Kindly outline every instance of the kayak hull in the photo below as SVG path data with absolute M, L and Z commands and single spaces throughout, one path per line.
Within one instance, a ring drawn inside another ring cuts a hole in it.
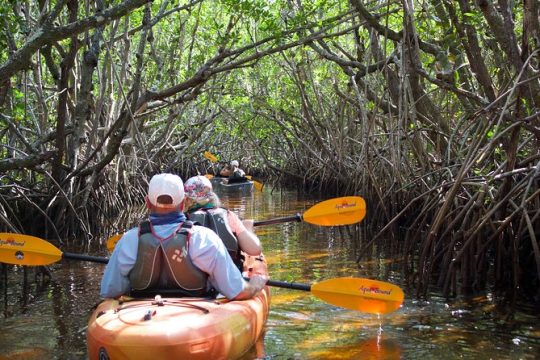
M 211 179 L 214 191 L 225 192 L 230 192 L 249 193 L 253 191 L 254 186 L 254 182 L 250 180 L 248 181 L 237 182 L 229 183 L 227 178 L 219 177 L 215 177 Z
M 248 351 L 262 334 L 269 313 L 270 295 L 268 286 L 254 298 L 242 301 L 229 301 L 225 299 L 183 298 L 164 297 L 160 299 L 132 299 L 123 302 L 118 300 L 108 299 L 100 303 L 89 319 L 87 334 L 87 344 L 89 359 L 184 359 L 236 359 Z M 266 263 L 247 256 L 245 270 L 251 268 L 252 272 L 267 274 Z

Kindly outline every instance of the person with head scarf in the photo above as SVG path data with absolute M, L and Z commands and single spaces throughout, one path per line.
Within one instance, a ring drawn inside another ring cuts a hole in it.
M 221 207 L 221 203 L 219 198 L 213 191 L 212 183 L 205 177 L 200 175 L 189 178 L 186 182 L 184 186 L 186 197 L 186 214 L 189 219 L 198 223 L 215 231 L 222 240 L 234 261 L 239 267 L 241 264 L 241 251 L 252 256 L 257 256 L 261 254 L 262 250 L 259 238 L 253 231 L 253 220 L 247 219 L 242 221 L 234 212 Z
M 210 296 L 215 293 L 214 289 L 229 299 L 240 300 L 251 298 L 265 286 L 267 279 L 260 275 L 253 275 L 248 282 L 244 280 L 241 273 L 230 258 L 223 243 L 216 233 L 205 227 L 196 225 L 187 220 L 183 212 L 185 201 L 184 184 L 179 176 L 171 174 L 159 174 L 152 177 L 145 200 L 149 213 L 148 219 L 142 222 L 125 233 L 115 246 L 102 278 L 100 296 L 105 297 L 139 294 L 143 296 L 163 290 L 174 290 L 186 296 Z
M 230 163 L 228 163 L 220 170 L 219 175 L 220 177 L 229 178 L 232 174 L 232 167 Z

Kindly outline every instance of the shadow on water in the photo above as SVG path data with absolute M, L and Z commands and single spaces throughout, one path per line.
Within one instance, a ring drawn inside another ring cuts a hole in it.
M 350 276 L 379 279 L 401 286 L 405 292 L 405 303 L 399 311 L 379 317 L 331 306 L 302 291 L 272 288 L 272 305 L 264 336 L 259 342 L 243 359 L 457 359 L 536 359 L 540 351 L 540 316 L 518 313 L 511 320 L 496 312 L 490 295 L 449 302 L 433 293 L 429 302 L 413 300 L 401 277 L 399 260 L 374 255 L 357 266 L 351 231 L 334 228 L 323 228 L 308 224 L 288 223 L 261 227 L 256 229 L 263 244 L 271 276 L 275 280 L 311 283 L 335 277 Z M 86 359 L 85 333 L 87 320 L 92 309 L 99 299 L 99 285 L 104 265 L 84 262 L 64 261 L 51 267 L 53 278 L 48 282 L 36 284 L 30 268 L 26 291 L 23 287 L 23 270 L 10 271 L 5 285 L 3 276 L 0 288 L 3 299 L 2 311 L 4 315 L 0 320 L 0 359 Z M 265 192 L 242 197 L 227 193 L 222 196 L 223 203 L 244 218 L 264 220 L 301 213 L 322 199 L 306 198 L 293 192 L 264 190 Z M 356 240 L 369 239 L 369 234 L 353 232 Z

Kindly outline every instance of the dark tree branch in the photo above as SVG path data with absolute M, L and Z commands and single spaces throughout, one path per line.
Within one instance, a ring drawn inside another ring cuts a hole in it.
M 43 46 L 50 45 L 58 41 L 72 37 L 82 33 L 90 29 L 107 24 L 116 19 L 123 17 L 135 9 L 151 1 L 152 0 L 126 0 L 125 2 L 115 7 L 106 10 L 99 14 L 62 26 L 54 27 L 50 23 L 45 23 L 34 32 L 27 41 L 20 49 L 16 51 L 10 59 L 0 66 L 0 79 L 9 78 L 19 71 L 29 67 L 32 55 L 42 48 Z

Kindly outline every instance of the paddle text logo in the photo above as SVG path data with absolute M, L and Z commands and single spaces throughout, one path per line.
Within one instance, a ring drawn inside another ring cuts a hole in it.
M 356 207 L 356 202 L 350 203 L 346 201 L 345 201 L 340 204 L 336 204 L 336 209 L 341 210 L 339 209 L 344 209 Z
M 0 239 L 0 245 L 6 245 L 11 246 L 22 247 L 24 246 L 26 241 L 19 241 L 19 242 L 13 238 L 9 237 L 6 239 Z
M 365 287 L 362 285 L 359 289 L 359 291 L 365 295 L 366 293 L 369 294 L 388 295 L 388 296 L 391 294 L 392 290 L 383 290 L 376 286 L 366 287 Z

